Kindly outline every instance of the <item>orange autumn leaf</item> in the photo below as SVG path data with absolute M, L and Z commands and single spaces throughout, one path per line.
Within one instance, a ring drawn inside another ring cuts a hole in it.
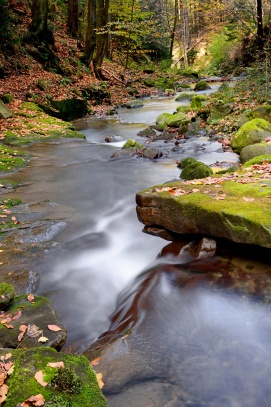
M 0 388 L 0 404 L 1 404 L 6 400 L 8 391 L 8 386 L 5 384 L 3 384 Z
M 57 332 L 57 331 L 61 331 L 62 329 L 56 325 L 49 325 L 47 326 L 49 330 Z
M 26 406 L 30 404 L 27 402 L 29 402 L 34 406 L 43 406 L 45 402 L 45 400 L 42 394 L 39 394 L 35 396 L 32 396 L 23 403 L 23 406 Z M 26 403 L 28 404 L 25 404 Z
M 27 297 L 28 301 L 30 301 L 30 302 L 34 300 L 34 298 L 35 298 L 33 294 L 29 294 Z
M 19 329 L 21 332 L 18 336 L 18 340 L 20 343 L 24 335 L 27 330 L 28 326 L 24 325 L 21 325 L 19 328 Z
M 40 371 L 36 372 L 34 378 L 35 376 L 36 381 L 42 386 L 44 387 L 47 386 L 48 383 L 43 380 L 43 373 L 40 369 Z
M 63 361 L 58 361 L 60 362 L 51 362 L 47 363 L 46 367 L 47 366 L 58 368 L 64 368 L 65 366 Z
M 92 365 L 90 366 L 97 366 L 98 365 L 100 361 L 100 357 L 95 358 L 93 361 L 92 360 L 90 364 Z
M 97 373 L 96 376 L 99 387 L 101 390 L 104 386 L 104 383 L 102 379 L 102 373 Z
M 243 197 L 243 200 L 247 202 L 251 202 L 255 200 L 254 198 Z

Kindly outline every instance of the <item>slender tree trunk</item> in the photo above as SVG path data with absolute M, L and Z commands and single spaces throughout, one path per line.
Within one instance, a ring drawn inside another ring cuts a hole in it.
M 98 78 L 103 79 L 103 76 L 101 70 L 102 64 L 107 50 L 108 40 L 108 36 L 107 32 L 102 32 L 97 31 L 96 38 L 96 44 L 95 57 L 93 61 L 95 73 Z M 97 30 L 100 30 L 104 28 L 108 22 L 109 0 L 97 0 L 97 15 L 96 26 Z
M 172 30 L 171 35 L 170 52 L 170 59 L 174 58 L 173 57 L 173 52 L 175 39 L 177 24 L 179 18 L 178 11 L 178 0 L 175 0 L 175 6 L 174 21 Z
M 257 0 L 257 34 L 259 46 L 262 50 L 263 46 L 263 17 L 262 4 L 262 0 Z
M 68 32 L 75 38 L 79 37 L 78 36 L 79 24 L 79 7 L 78 0 L 68 0 L 68 22 L 67 20 Z
M 96 32 L 95 32 L 97 24 L 96 17 L 96 0 L 88 0 L 87 9 L 87 16 L 86 23 L 87 23 L 85 39 L 85 58 L 88 66 L 92 62 L 94 53 L 96 46 Z

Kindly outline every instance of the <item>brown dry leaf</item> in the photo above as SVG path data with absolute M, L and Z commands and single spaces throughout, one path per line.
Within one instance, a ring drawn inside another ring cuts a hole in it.
M 8 391 L 8 386 L 5 384 L 3 384 L 0 388 L 0 404 L 2 404 L 6 399 Z
M 102 379 L 102 373 L 97 373 L 96 376 L 99 387 L 101 390 L 104 386 L 104 383 Z
M 9 329 L 13 329 L 15 327 L 11 324 L 5 323 L 2 325 Z
M 12 353 L 7 353 L 4 357 L 5 360 L 10 359 L 8 358 L 12 357 Z
M 262 184 L 259 186 L 263 187 L 267 187 L 269 185 L 267 184 Z
M 4 372 L 0 372 L 0 385 L 1 387 L 4 383 L 7 377 L 7 374 Z
M 40 328 L 34 324 L 28 324 L 27 331 L 27 335 L 30 337 L 36 337 L 40 335 L 41 333 L 42 335 L 42 330 L 38 329 Z
M 191 190 L 193 191 L 191 192 L 195 193 L 200 192 L 200 190 L 195 188 Z
M 22 316 L 22 312 L 19 310 L 20 311 L 16 311 L 12 319 L 12 320 L 16 320 L 20 318 Z
M 100 357 L 95 358 L 91 363 L 90 362 L 91 366 L 97 366 L 98 365 L 100 361 Z
M 27 398 L 26 402 L 30 402 L 31 403 L 35 406 L 43 406 L 45 402 L 45 400 L 42 394 L 39 394 L 35 396 L 31 396 L 28 400 Z
M 47 366 L 58 368 L 64 368 L 65 366 L 63 361 L 58 361 L 60 362 L 51 362 L 47 363 Z
M 251 202 L 255 200 L 254 198 L 243 197 L 243 200 L 247 202 Z
M 12 366 L 13 364 L 13 362 L 9 362 L 4 364 L 3 365 L 4 369 L 8 372 Z
M 18 340 L 20 343 L 24 335 L 27 330 L 28 327 L 25 325 L 21 325 L 19 328 L 19 329 L 21 332 L 18 336 Z
M 48 383 L 43 380 L 43 373 L 40 369 L 40 371 L 36 372 L 35 376 L 34 376 L 36 380 L 41 386 L 45 387 Z
M 62 329 L 56 325 L 49 325 L 47 326 L 49 330 L 57 332 L 57 331 L 61 331 Z
M 27 297 L 28 301 L 30 301 L 30 302 L 34 300 L 35 296 L 33 294 L 29 294 Z

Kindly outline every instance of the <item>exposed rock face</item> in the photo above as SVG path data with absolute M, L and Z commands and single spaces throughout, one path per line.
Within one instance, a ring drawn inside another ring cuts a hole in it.
M 6 119 L 12 117 L 13 117 L 13 113 L 2 101 L 1 99 L 0 101 L 0 119 Z
M 265 180 L 265 188 L 261 188 L 262 180 L 253 186 L 226 180 L 222 185 L 221 180 L 217 179 L 218 185 L 214 185 L 214 181 L 210 179 L 206 186 L 201 180 L 196 186 L 188 183 L 177 182 L 155 187 L 139 192 L 136 197 L 137 205 L 137 213 L 140 221 L 147 226 L 159 226 L 180 234 L 198 234 L 219 237 L 223 237 L 236 242 L 259 245 L 271 248 L 271 217 L 269 206 L 266 202 L 266 196 L 271 195 L 271 180 Z

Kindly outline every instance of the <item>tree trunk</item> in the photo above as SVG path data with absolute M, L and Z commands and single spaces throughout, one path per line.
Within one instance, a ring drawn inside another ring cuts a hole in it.
M 49 32 L 47 24 L 48 18 L 48 0 L 33 0 L 32 5 L 32 20 L 29 26 L 29 31 L 39 37 L 47 36 L 45 35 Z
M 76 38 L 78 37 L 79 21 L 79 7 L 78 0 L 68 0 L 68 19 L 67 23 L 68 31 L 71 35 L 72 37 Z
M 97 12 L 96 27 L 98 31 L 96 35 L 96 44 L 95 57 L 93 61 L 94 66 L 95 74 L 99 79 L 105 79 L 101 71 L 102 64 L 107 50 L 108 42 L 108 36 L 107 32 L 98 32 L 105 27 L 108 22 L 109 0 L 97 0 Z
M 88 65 L 92 62 L 94 53 L 96 46 L 96 32 L 95 30 L 97 25 L 96 16 L 96 0 L 88 0 L 87 9 L 87 25 L 85 39 L 85 57 L 87 65 Z
M 264 48 L 263 47 L 263 17 L 262 4 L 262 0 L 257 0 L 257 33 L 258 41 L 260 49 Z

